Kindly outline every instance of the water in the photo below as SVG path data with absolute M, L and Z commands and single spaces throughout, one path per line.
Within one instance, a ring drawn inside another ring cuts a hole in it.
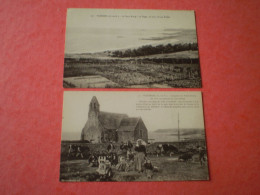
M 70 29 L 66 34 L 65 53 L 88 53 L 99 52 L 109 50 L 116 50 L 121 49 L 134 48 L 149 44 L 154 45 L 173 43 L 180 41 L 185 38 L 185 42 L 196 42 L 196 31 L 186 31 L 182 33 L 183 30 L 172 30 L 166 33 L 165 29 L 118 29 L 95 29 Z
M 178 141 L 178 136 L 171 133 L 157 133 L 149 132 L 148 135 L 148 139 L 151 139 L 152 142 L 173 142 Z
M 174 142 L 178 141 L 178 136 L 177 134 L 169 133 L 160 133 L 148 132 L 148 139 L 152 141 L 150 142 Z M 204 135 L 200 133 L 193 133 L 195 134 L 184 135 L 180 135 L 180 140 L 197 139 L 204 139 Z

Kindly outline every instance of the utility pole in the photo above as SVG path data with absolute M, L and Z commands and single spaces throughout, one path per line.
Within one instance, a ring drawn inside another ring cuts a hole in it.
M 179 111 L 178 113 L 178 149 L 180 149 L 180 136 L 179 123 Z

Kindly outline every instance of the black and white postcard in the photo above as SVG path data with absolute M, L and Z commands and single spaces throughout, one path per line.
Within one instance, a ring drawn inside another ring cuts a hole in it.
M 70 92 L 65 90 L 64 97 L 61 143 L 60 181 L 172 181 L 195 180 L 209 180 L 207 154 L 201 92 L 134 92 L 127 91 L 127 92 L 76 91 Z
M 64 63 L 64 75 L 63 84 L 64 88 L 201 88 L 201 79 L 196 30 L 195 16 L 194 11 L 147 10 L 107 9 L 67 9 L 66 35 Z

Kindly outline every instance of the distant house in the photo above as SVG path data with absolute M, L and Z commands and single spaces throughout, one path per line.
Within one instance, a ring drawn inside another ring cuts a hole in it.
M 148 134 L 147 129 L 141 117 L 129 117 L 125 114 L 112 113 L 108 112 L 104 112 L 100 111 L 100 106 L 98 101 L 96 97 L 94 96 L 91 101 L 89 105 L 88 119 L 82 131 L 81 136 L 81 140 L 86 140 L 90 141 L 94 143 L 103 143 L 111 141 L 116 142 L 124 142 L 129 141 L 133 142 L 138 139 L 142 139 L 147 142 L 148 140 Z

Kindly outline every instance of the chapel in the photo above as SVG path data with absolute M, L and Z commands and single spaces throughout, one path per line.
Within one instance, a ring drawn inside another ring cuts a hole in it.
M 148 132 L 146 127 L 141 117 L 130 117 L 126 114 L 117 113 L 105 112 L 100 111 L 100 106 L 97 99 L 94 95 L 89 105 L 89 109 L 87 122 L 82 130 L 81 136 L 81 140 L 86 140 L 92 143 L 104 143 L 112 141 L 113 142 L 125 142 L 129 141 L 134 142 L 138 139 L 141 139 L 148 143 Z

